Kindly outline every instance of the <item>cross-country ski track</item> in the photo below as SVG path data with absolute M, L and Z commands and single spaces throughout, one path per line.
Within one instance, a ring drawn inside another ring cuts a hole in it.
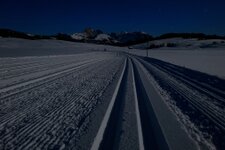
M 45 56 L 31 57 L 0 58 L 0 149 L 19 149 L 23 150 L 38 149 L 63 149 L 120 150 L 184 150 L 207 149 L 223 149 L 225 146 L 224 142 L 225 138 L 225 95 L 224 80 L 213 76 L 178 66 L 159 60 L 151 58 L 141 57 L 120 52 L 94 52 L 71 55 Z

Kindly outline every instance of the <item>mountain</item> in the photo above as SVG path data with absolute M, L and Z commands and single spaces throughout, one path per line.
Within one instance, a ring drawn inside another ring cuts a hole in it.
M 96 30 L 91 28 L 86 28 L 83 32 L 79 33 L 75 33 L 71 35 L 71 38 L 77 40 L 85 40 L 83 41 L 91 40 L 95 39 L 97 36 L 98 35 L 104 33 L 100 30 Z
M 71 38 L 77 40 L 83 40 L 87 39 L 87 35 L 84 33 L 75 33 L 71 35 Z
M 75 33 L 71 35 L 71 38 L 75 40 L 98 43 L 105 44 L 109 44 L 121 46 L 125 46 L 134 44 L 143 43 L 153 39 L 153 37 L 143 32 L 127 32 L 113 33 L 107 34 L 109 33 L 104 33 L 100 30 L 96 30 L 91 28 L 88 28 L 83 31 L 84 32 L 79 33 Z
M 11 37 L 27 39 L 33 40 L 42 39 L 53 39 L 69 41 L 74 42 L 83 42 L 88 43 L 105 44 L 119 46 L 128 46 L 142 44 L 148 43 L 149 41 L 176 38 L 191 39 L 195 38 L 199 40 L 214 39 L 225 39 L 225 36 L 209 35 L 208 35 L 201 33 L 170 33 L 164 34 L 158 37 L 153 37 L 150 35 L 146 33 L 142 32 L 130 32 L 108 33 L 104 33 L 103 31 L 96 29 L 98 30 L 91 28 L 86 28 L 86 29 L 79 33 L 75 33 L 71 35 L 63 33 L 59 33 L 54 35 L 35 35 L 22 32 L 20 32 L 8 29 L 0 29 L 0 37 Z M 153 44 L 148 44 L 147 48 L 156 48 L 161 47 L 166 44 Z M 173 47 L 176 45 L 173 43 L 166 43 L 167 48 L 168 47 Z
M 119 33 L 112 33 L 110 34 L 112 38 L 118 41 L 119 41 L 122 46 L 138 44 L 138 43 L 142 43 L 152 40 L 153 38 L 152 36 L 146 33 L 142 32 L 121 32 Z
M 120 42 L 114 39 L 108 34 L 102 33 L 103 34 L 98 34 L 95 38 L 94 40 L 97 41 L 102 42 L 106 44 L 112 44 L 110 45 L 117 44 Z

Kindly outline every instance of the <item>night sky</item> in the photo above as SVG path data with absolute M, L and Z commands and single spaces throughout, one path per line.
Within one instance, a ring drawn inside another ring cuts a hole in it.
M 102 30 L 106 32 L 133 31 L 144 31 L 150 34 L 155 35 L 170 32 L 202 32 L 208 34 L 214 34 L 225 35 L 225 0 L 138 0 L 134 1 L 130 0 L 83 0 L 79 1 L 75 0 L 0 0 L 0 28 L 8 28 L 31 33 L 42 34 L 51 34 L 60 32 L 69 33 L 79 32 L 87 27 L 91 27 Z

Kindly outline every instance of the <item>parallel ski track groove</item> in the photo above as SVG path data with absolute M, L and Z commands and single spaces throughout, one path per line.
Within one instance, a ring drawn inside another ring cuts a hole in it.
M 1 80 L 9 79 L 15 77 L 23 76 L 28 74 L 44 71 L 49 70 L 49 68 L 53 69 L 57 69 L 56 68 L 69 65 L 69 64 L 79 62 L 76 60 L 74 61 L 66 61 L 58 63 L 52 64 L 48 64 L 47 66 L 45 62 L 37 64 L 38 65 L 29 66 L 29 67 L 27 66 L 21 69 L 22 68 L 19 68 L 15 70 L 11 70 L 8 72 L 4 74 L 2 74 L 0 75 L 2 76 L 4 75 L 4 77 L 1 77 L 0 76 Z M 15 72 L 16 71 L 18 72 Z
M 106 131 L 109 124 L 110 117 L 112 113 L 114 106 L 119 91 L 124 78 L 125 72 L 127 68 L 128 62 L 128 61 L 126 58 L 124 65 L 123 70 L 121 74 L 118 82 L 113 95 L 108 107 L 105 114 L 99 129 L 95 138 L 91 147 L 91 150 L 97 150 L 101 149 L 102 143 L 104 143 L 104 136 Z
M 4 103 L 2 102 L 4 99 L 6 104 L 7 101 L 13 101 L 11 100 L 10 99 L 11 97 L 17 95 L 21 94 L 22 93 L 34 90 L 35 88 L 42 87 L 42 86 L 47 84 L 48 85 L 54 84 L 55 81 L 65 77 L 69 75 L 74 73 L 75 70 L 72 70 L 74 71 L 67 73 L 69 74 L 62 74 L 62 76 L 52 79 L 51 78 L 47 79 L 47 81 L 41 84 L 35 85 L 33 86 L 33 83 L 32 85 L 33 87 L 30 87 L 24 90 L 19 91 L 16 93 L 14 93 L 8 96 L 0 99 L 2 100 L 1 103 Z M 8 122 L 6 120 L 5 121 L 3 117 L 0 122 L 0 123 L 4 122 Z M 94 62 L 91 67 L 93 68 L 93 69 L 90 70 L 89 68 L 90 71 L 94 71 L 95 68 L 92 67 L 95 67 L 93 66 Z M 5 116 L 6 119 L 10 119 L 10 117 L 9 116 Z M 27 106 L 29 106 L 30 103 L 26 103 Z M 14 102 L 13 103 L 15 104 L 18 100 L 18 99 Z M 3 108 L 2 111 L 3 111 L 7 108 Z M 30 110 L 30 107 L 28 107 L 29 108 Z
M 53 83 L 57 80 L 59 80 L 59 78 L 63 78 L 73 73 L 73 71 L 68 74 L 65 74 L 61 77 L 53 79 L 52 81 L 52 78 L 49 82 L 46 82 L 37 86 L 33 86 L 32 88 L 29 88 L 25 90 L 19 91 L 18 93 L 12 94 L 6 97 L 4 97 L 8 99 L 7 102 L 8 100 L 9 102 L 9 98 L 18 94 L 24 93 L 25 92 L 34 90 L 36 88 L 41 87 L 47 84 L 48 83 L 48 86 L 52 84 L 55 84 Z M 6 115 L 5 117 L 2 117 L 0 123 L 4 122 L 6 123 L 10 121 L 8 120 L 13 120 L 18 117 L 14 115 L 12 116 L 11 117 Z M 28 103 L 30 102 L 27 102 L 25 106 L 27 106 L 27 107 L 29 108 L 27 110 L 33 111 L 37 110 L 37 106 L 36 105 L 36 109 L 32 108 L 32 107 L 28 107 L 28 106 L 33 102 Z M 90 70 L 88 71 L 92 71 L 96 68 L 94 66 L 92 70 Z M 2 109 L 2 112 L 4 109 L 8 109 L 6 108 Z M 19 99 L 18 97 L 17 102 Z M 11 99 L 10 101 L 12 101 Z M 16 103 L 15 101 L 14 103 Z
M 193 80 L 194 79 L 191 79 L 185 76 L 180 73 L 175 71 L 176 70 L 171 70 L 171 69 L 161 65 L 157 64 L 152 64 L 161 70 L 164 70 L 162 71 L 166 72 L 171 75 L 180 80 L 186 84 L 197 90 L 202 92 L 207 95 L 213 98 L 218 101 L 220 101 L 224 106 L 225 102 L 225 93 L 221 91 L 218 89 L 216 89 L 207 85 L 203 85 L 203 84 Z M 224 97 L 221 97 L 222 96 Z
M 141 123 L 141 118 L 140 114 L 139 105 L 136 86 L 135 79 L 136 81 L 134 71 L 133 61 L 132 63 L 132 75 L 134 91 L 135 105 L 136 116 L 137 122 L 138 134 L 139 146 L 139 150 L 143 150 L 145 149 L 144 146 L 143 133 L 142 133 L 143 131 Z
M 171 75 L 146 62 L 145 61 L 141 61 L 144 66 L 149 70 L 150 70 L 156 74 L 159 79 L 160 77 L 160 80 L 164 81 L 164 83 L 171 87 L 176 91 L 186 98 L 186 99 L 190 104 L 204 115 L 210 120 L 215 123 L 218 127 L 224 131 L 225 131 L 225 112 L 220 109 L 217 109 L 210 107 L 210 104 L 213 105 L 213 104 L 201 101 L 201 97 L 198 96 L 193 94 L 188 87 L 182 86 L 175 80 L 177 80 L 175 76 L 173 77 L 176 79 L 168 78 L 168 74 L 170 77 Z M 201 91 L 200 92 L 201 94 Z
M 18 149 L 29 149 L 30 146 L 34 147 L 32 146 L 35 146 L 31 144 L 31 141 L 35 141 L 39 139 L 43 139 L 43 137 L 41 137 L 41 133 L 47 129 L 48 128 L 47 132 L 48 131 L 49 132 L 52 130 L 56 130 L 56 128 L 60 128 L 61 127 L 49 128 L 48 123 L 48 118 L 52 118 L 51 119 L 51 123 L 53 122 L 57 123 L 60 119 L 56 114 L 69 114 L 73 113 L 74 109 L 75 106 L 77 108 L 75 109 L 83 110 L 85 113 L 85 109 L 87 112 L 88 110 L 84 108 L 91 107 L 89 106 L 93 103 L 91 99 L 95 100 L 94 99 L 95 95 L 93 98 L 87 97 L 89 98 L 85 98 L 82 96 L 78 97 L 77 100 L 74 100 L 72 95 L 69 95 L 72 97 L 67 97 L 68 99 L 64 105 L 65 106 L 60 106 L 55 108 L 51 111 L 48 113 L 48 117 L 47 116 L 44 118 L 40 116 L 38 117 L 40 118 L 35 118 L 37 122 L 39 122 L 37 124 L 33 126 L 29 126 L 23 129 L 22 127 L 18 132 L 17 130 L 17 142 L 21 144 L 19 146 L 18 144 Z M 89 101 L 84 104 L 78 103 L 75 105 L 71 105 L 72 102 L 78 101 L 81 99 L 87 99 L 91 100 Z M 12 139 L 13 141 L 13 136 L 9 134 L 8 135 L 4 137 L 6 143 L 11 141 Z M 50 142 L 47 144 L 47 148 L 52 142 L 53 144 L 58 142 L 54 140 L 56 140 L 55 138 L 50 138 L 49 141 L 45 141 L 46 142 Z M 26 133 L 30 133 L 31 132 L 36 135 L 36 138 L 34 139 L 24 136 L 29 134 Z M 108 66 L 108 64 L 106 64 L 105 67 L 100 68 L 102 69 L 98 69 L 94 71 L 100 70 L 98 71 L 106 69 Z M 69 137 L 62 134 L 59 136 L 64 137 Z M 73 132 L 71 134 L 75 135 L 75 128 Z M 78 114 L 77 118 L 79 121 L 79 117 L 81 119 Z M 45 146 L 43 145 L 39 145 L 39 147 Z M 67 133 L 69 133 L 65 131 L 65 135 Z M 93 86 L 94 88 L 95 83 L 92 84 L 94 84 Z M 86 79 L 86 80 L 90 80 L 91 81 L 90 79 Z M 44 141 L 40 142 L 40 143 L 44 142 Z M 98 89 L 94 89 L 97 90 L 98 92 Z M 34 116 L 35 117 L 35 114 L 33 114 Z M 91 92 L 91 91 L 92 90 L 88 91 Z M 63 93 L 60 94 L 63 95 Z M 35 111 L 34 108 L 33 111 Z M 38 144 L 37 142 L 36 145 Z
M 0 98 L 0 103 L 2 103 L 4 99 L 5 99 L 14 95 L 27 91 L 31 90 L 35 88 L 51 82 L 58 79 L 63 77 L 69 75 L 78 69 L 85 67 L 94 63 L 99 62 L 98 61 L 94 62 L 91 62 L 80 64 L 74 67 L 69 68 L 62 70 L 59 71 L 59 75 L 58 72 L 55 72 L 51 74 L 49 74 L 32 79 L 21 83 L 15 84 L 16 85 L 20 85 L 24 83 L 29 83 L 27 82 L 38 80 L 36 79 L 47 78 L 42 80 L 41 80 L 37 82 L 34 82 L 24 86 L 18 87 L 14 89 L 9 90 L 5 92 L 2 92 Z M 10 91 L 16 91 L 14 90 L 18 88 L 22 88 L 22 90 L 19 90 L 15 92 L 11 92 L 10 94 Z M 4 88 L 0 89 L 0 91 L 4 90 L 5 89 L 9 87 Z M 12 86 L 8 86 L 10 87 L 14 86 L 13 84 Z M 60 73 L 61 72 L 66 72 L 64 73 Z M 54 76 L 54 74 L 57 74 L 57 75 Z M 8 94 L 3 94 L 6 93 Z M 68 73 L 67 71 L 68 69 Z M 49 76 L 51 77 L 48 77 Z

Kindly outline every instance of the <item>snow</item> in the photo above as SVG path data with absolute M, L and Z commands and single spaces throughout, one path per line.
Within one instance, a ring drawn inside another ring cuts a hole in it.
M 214 145 L 213 146 L 212 141 L 207 141 L 204 137 L 202 132 L 198 130 L 198 128 L 191 122 L 189 117 L 187 115 L 183 114 L 181 110 L 176 106 L 176 102 L 174 102 L 174 101 L 168 93 L 160 87 L 158 83 L 151 77 L 153 83 L 159 92 L 163 97 L 170 110 L 173 111 L 176 116 L 178 120 L 178 121 L 182 123 L 183 127 L 196 142 L 202 145 L 205 145 L 207 149 L 214 150 L 216 149 Z
M 132 67 L 132 72 L 133 88 L 134 92 L 135 106 L 135 110 L 137 122 L 138 137 L 139 143 L 139 150 L 144 150 L 144 143 L 142 131 L 141 121 L 139 108 L 138 105 L 139 107 L 137 93 L 134 75 L 134 71 Z
M 3 89 L 0 89 L 0 93 L 1 93 L 12 90 L 13 89 L 15 89 L 21 87 L 26 86 L 33 83 L 42 81 L 43 80 L 54 77 L 55 76 L 69 72 L 75 70 L 75 68 L 77 69 L 83 67 L 84 65 L 88 65 L 85 63 L 89 63 L 92 61 L 83 61 L 85 62 L 74 64 L 73 64 L 70 66 L 62 67 L 65 68 L 70 68 L 68 69 L 63 69 L 63 71 L 59 71 L 55 73 L 50 74 L 49 71 L 50 73 L 49 69 L 47 74 L 45 71 L 45 75 L 46 73 L 47 75 L 39 77 L 40 78 L 35 77 L 37 78 L 32 77 L 35 79 L 30 79 L 27 81 L 20 83 L 7 87 Z M 16 78 L 17 81 L 21 81 L 21 79 Z M 37 76 L 37 74 L 36 72 L 35 75 L 32 76 Z M 3 85 L 3 83 L 1 83 L 1 79 L 0 81 L 1 85 Z M 10 82 L 10 81 L 6 82 L 8 83 L 7 86 Z M 11 79 L 10 79 L 11 81 L 13 80 Z M 61 67 L 60 70 L 62 69 Z M 24 76 L 23 77 L 24 79 Z M 4 80 L 5 82 L 5 79 Z
M 102 115 L 95 118 L 104 118 L 99 128 L 90 132 L 98 133 L 92 146 L 93 149 L 98 148 L 103 136 L 105 130 L 117 95 L 120 87 L 125 70 L 124 57 L 114 52 L 123 51 L 144 56 L 146 55 L 146 51 L 137 49 L 129 49 L 125 47 L 119 47 L 82 43 L 78 43 L 55 40 L 28 40 L 12 38 L 0 38 L 0 97 L 1 101 L 0 110 L 0 139 L 0 147 L 8 147 L 17 145 L 20 149 L 34 149 L 75 148 L 80 149 L 76 145 L 81 135 L 86 133 L 90 122 L 89 117 L 97 106 L 100 112 L 102 108 L 107 106 L 100 104 L 99 100 L 105 90 L 113 84 L 116 85 L 114 89 L 110 90 L 112 97 L 106 97 L 101 101 L 109 101 L 108 109 Z M 210 48 L 199 48 L 199 42 L 194 39 L 190 39 L 185 41 L 180 39 L 171 39 L 160 42 L 170 42 L 177 41 L 182 49 L 174 48 L 151 50 L 148 51 L 149 57 L 155 58 L 175 64 L 210 74 L 225 78 L 224 63 L 225 65 L 225 52 L 223 49 L 223 43 L 219 42 L 211 48 L 212 41 L 202 41 L 201 46 L 205 47 L 210 46 Z M 168 140 L 170 146 L 176 146 L 181 138 L 175 139 L 175 137 L 184 136 L 189 139 L 183 131 L 184 127 L 177 123 L 177 119 L 184 124 L 187 123 L 186 130 L 195 136 L 197 141 L 207 145 L 208 141 L 204 141 L 203 135 L 194 126 L 190 119 L 178 109 L 169 94 L 160 87 L 144 67 L 135 61 L 137 67 L 144 87 L 149 92 L 147 95 L 151 101 L 152 111 L 159 122 L 159 128 L 163 129 L 163 134 Z M 141 89 L 140 85 L 134 82 L 135 79 L 133 70 L 130 74 L 128 89 L 132 89 L 130 85 L 131 83 L 134 89 L 130 93 L 134 94 L 135 102 L 135 108 L 131 109 L 130 105 L 126 103 L 123 119 L 128 110 L 132 110 L 136 114 L 139 133 L 139 144 L 143 142 L 141 131 L 146 129 L 141 128 L 140 113 L 138 100 L 141 96 L 136 93 L 136 88 Z M 214 105 L 206 103 L 208 100 L 192 89 L 170 77 L 165 74 L 164 79 L 173 83 L 176 88 L 178 87 L 188 92 L 187 96 L 195 94 L 197 100 L 216 111 L 218 111 Z M 104 34 L 99 34 L 96 39 L 102 40 L 111 38 Z M 183 144 L 187 140 L 182 140 L 178 146 L 194 146 L 190 144 Z M 187 45 L 182 44 L 186 42 L 189 46 L 188 42 L 193 43 L 187 51 Z M 118 82 L 115 83 L 115 76 L 118 72 Z M 176 117 L 169 113 L 171 110 L 175 112 Z M 142 143 L 141 148 L 145 147 Z M 130 127 L 127 131 L 132 130 Z M 122 143 L 126 146 L 126 142 Z M 133 99 L 128 96 L 128 99 Z M 82 36 L 78 34 L 77 37 Z M 105 48 L 107 51 L 103 52 Z
M 136 45 L 135 44 L 134 48 L 141 48 L 139 49 L 130 49 L 129 52 L 137 55 L 146 56 L 148 50 L 148 56 L 154 58 L 158 59 L 175 64 L 181 66 L 202 72 L 212 75 L 218 76 L 219 77 L 225 79 L 225 71 L 224 67 L 225 61 L 225 44 L 224 40 L 215 39 L 209 40 L 186 39 L 176 38 L 172 38 L 170 39 L 158 40 L 147 43 Z M 142 48 L 145 48 L 150 43 L 159 44 L 172 43 L 176 43 L 178 47 L 165 47 L 154 49 L 145 50 Z
M 158 69 L 153 67 L 154 66 L 149 65 L 150 68 L 151 66 L 152 73 L 148 74 L 152 82 L 155 86 L 157 90 L 162 96 L 164 100 L 170 109 L 174 112 L 177 117 L 178 120 L 182 123 L 184 128 L 194 140 L 196 142 L 197 142 L 201 149 L 215 149 L 215 147 L 212 143 L 211 139 L 211 135 L 201 130 L 200 132 L 198 124 L 194 124 L 188 113 L 184 113 L 186 107 L 190 106 L 191 103 L 187 104 L 186 102 L 183 108 L 179 106 L 181 105 L 176 104 L 176 102 L 180 102 L 184 100 L 185 100 L 188 96 L 190 101 L 196 100 L 198 103 L 202 103 L 200 109 L 198 108 L 200 111 L 203 107 L 204 109 L 204 103 L 208 103 L 206 104 L 207 108 L 208 106 L 213 110 L 218 110 L 215 112 L 222 112 L 215 108 L 215 105 L 211 103 L 213 102 L 210 100 L 206 100 L 202 93 L 199 93 L 193 89 L 189 87 L 184 85 L 183 83 L 178 80 L 175 80 L 174 77 L 159 71 Z M 184 91 L 185 97 L 183 97 L 182 97 L 178 100 L 176 99 L 180 97 L 178 94 L 180 90 Z M 198 117 L 195 115 L 199 120 L 197 121 L 204 122 L 200 119 L 200 114 Z M 197 107 L 199 105 L 196 103 L 194 103 L 193 107 Z M 172 81 L 174 86 L 175 85 L 178 87 L 172 86 L 168 88 L 168 85 L 172 85 Z M 204 128 L 210 129 L 206 124 Z M 215 113 L 211 115 L 216 117 Z M 164 80 L 160 82 L 159 82 L 162 78 Z M 164 82 L 167 86 L 163 86 Z M 195 113 L 192 110 L 191 114 Z M 178 91 L 177 88 L 181 88 Z M 152 71 L 155 70 L 156 72 Z
M 148 50 L 149 56 L 158 59 L 172 63 L 205 73 L 217 76 L 221 78 L 225 78 L 225 71 L 224 67 L 225 61 L 225 51 L 223 40 L 206 40 L 186 39 L 175 38 L 171 39 L 167 39 L 156 42 L 168 42 L 172 42 L 183 43 L 177 48 L 165 48 Z M 29 56 L 56 55 L 74 54 L 94 51 L 104 51 L 105 48 L 108 51 L 123 51 L 143 56 L 146 56 L 146 50 L 136 49 L 131 49 L 112 46 L 81 43 L 70 42 L 55 40 L 29 40 L 13 38 L 0 38 L 0 57 L 6 57 Z M 212 43 L 213 42 L 217 42 L 217 46 L 213 48 L 199 48 L 199 45 L 205 45 Z M 107 36 L 103 34 L 98 38 L 106 38 Z M 192 47 L 188 47 L 183 45 L 190 45 L 191 43 Z M 193 46 L 194 45 L 198 45 L 198 46 Z
M 28 33 L 27 35 L 31 37 L 34 37 L 35 35 Z
M 30 40 L 14 38 L 0 38 L 0 58 L 3 57 L 11 57 L 32 56 L 38 56 L 59 55 L 69 55 L 73 54 L 84 53 L 94 51 L 104 51 L 104 49 L 111 50 L 109 49 L 115 50 L 119 48 L 107 45 L 99 45 L 86 43 L 72 42 L 57 40 L 52 40 L 54 39 L 48 40 Z
M 109 41 L 111 37 L 109 35 L 105 34 L 101 34 L 97 35 L 98 36 L 94 39 L 96 40 L 103 41 L 104 40 Z
M 156 40 L 141 44 L 134 45 L 133 47 L 139 49 L 144 49 L 148 47 L 152 44 L 158 45 L 165 46 L 159 49 L 170 49 L 183 50 L 200 49 L 206 48 L 208 49 L 212 48 L 223 49 L 225 48 L 225 40 L 216 39 L 200 40 L 196 39 L 192 39 L 174 38 L 170 38 L 168 39 Z M 171 48 L 166 47 L 168 43 L 172 43 L 176 44 L 176 46 Z
M 45 76 L 45 78 L 49 78 L 46 76 L 54 76 L 55 73 L 58 74 L 61 72 L 65 73 L 66 71 L 73 70 L 75 66 L 79 66 L 79 64 L 89 64 L 86 62 L 90 62 L 94 60 L 99 60 L 103 59 L 100 57 L 107 57 L 108 54 L 100 54 L 96 52 L 93 52 L 89 53 L 85 53 L 73 55 L 63 55 L 53 56 L 45 57 L 47 56 L 34 57 L 30 57 L 8 58 L 1 58 L 0 61 L 1 72 L 0 77 L 0 88 L 11 85 L 16 84 L 30 80 L 29 81 L 28 83 L 33 81 L 33 79 L 37 80 L 41 80 L 42 76 Z
M 61 148 L 65 147 L 70 149 L 76 147 L 76 142 L 86 129 L 87 125 L 89 122 L 88 117 L 95 108 L 100 96 L 114 79 L 115 74 L 123 63 L 122 57 L 118 57 L 111 53 L 99 53 L 88 53 L 73 55 L 52 56 L 48 57 L 44 56 L 38 57 L 1 58 L 1 70 L 11 70 L 7 73 L 7 77 L 17 78 L 16 74 L 19 72 L 32 73 L 34 71 L 33 67 L 24 67 L 20 68 L 20 64 L 29 63 L 37 63 L 34 67 L 36 71 L 35 74 L 37 74 L 34 80 L 22 83 L 17 86 L 5 87 L 5 90 L 1 88 L 0 95 L 1 102 L 0 109 L 0 148 L 37 149 L 48 149 Z M 86 60 L 90 62 L 93 58 L 97 61 L 81 66 L 78 69 L 76 63 L 86 63 Z M 41 68 L 47 68 L 48 71 L 41 75 L 37 72 L 42 72 Z M 73 63 L 74 65 L 74 70 L 70 68 Z M 48 67 L 54 63 L 55 67 Z M 55 70 L 53 74 L 48 74 L 54 70 Z M 29 77 L 21 75 L 24 78 Z M 66 68 L 62 69 L 63 65 Z M 4 79 L 0 81 L 4 82 Z
M 83 40 L 87 38 L 87 35 L 84 33 L 74 33 L 76 34 L 72 34 L 71 37 L 74 39 L 79 40 Z
M 187 134 L 183 129 L 177 119 L 172 113 L 164 101 L 162 96 L 161 96 L 153 82 L 151 73 L 148 72 L 148 71 L 140 62 L 136 61 L 139 65 L 140 70 L 141 70 L 139 74 L 141 78 L 143 85 L 144 86 L 146 91 L 146 95 L 148 98 L 151 104 L 151 110 L 150 112 L 152 113 L 151 117 L 152 124 L 155 128 L 153 128 L 157 134 L 158 135 L 154 138 L 160 139 L 160 143 L 162 147 L 159 147 L 164 149 L 167 148 L 164 144 L 167 143 L 169 149 L 197 149 L 197 145 L 195 141 L 191 140 L 187 135 Z M 157 128 L 157 125 L 158 127 L 159 125 L 161 129 Z M 163 135 L 165 139 L 162 138 L 162 133 Z M 150 66 L 148 65 L 147 69 Z M 146 64 L 146 62 L 143 63 Z
M 124 74 L 126 65 L 125 64 L 121 75 L 118 82 L 113 95 L 109 105 L 106 112 L 101 124 L 101 125 L 95 138 L 93 144 L 91 148 L 91 150 L 95 150 L 99 149 L 101 142 L 103 139 L 104 133 L 106 129 L 108 121 L 110 117 L 110 115 L 112 111 L 119 89 L 120 85 L 122 81 L 123 75 Z
M 183 51 L 171 50 L 162 50 L 154 51 L 149 50 L 149 57 L 152 57 L 158 59 L 175 64 L 181 66 L 202 72 L 220 77 L 225 79 L 225 71 L 224 67 L 225 61 L 225 50 L 212 50 L 214 51 L 206 50 L 200 50 L 202 51 L 196 50 L 187 50 Z

